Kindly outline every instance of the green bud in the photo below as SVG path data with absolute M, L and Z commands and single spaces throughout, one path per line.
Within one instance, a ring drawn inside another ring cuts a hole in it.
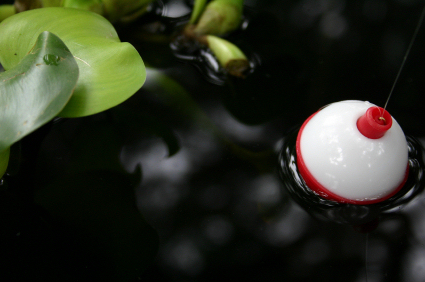
M 16 13 L 16 9 L 15 9 L 14 5 L 0 5 L 0 22 L 9 17 L 15 14 Z
M 214 54 L 218 60 L 221 66 L 227 70 L 229 74 L 240 77 L 244 77 L 244 73 L 249 69 L 249 62 L 247 58 L 241 50 L 235 45 L 221 38 L 211 35 L 205 36 L 205 40 L 207 44 L 210 49 Z
M 243 5 L 243 0 L 216 0 L 209 3 L 206 8 L 199 21 L 194 31 L 198 35 L 205 35 L 209 34 L 218 35 L 222 35 L 230 32 L 238 28 L 240 24 L 242 19 Z

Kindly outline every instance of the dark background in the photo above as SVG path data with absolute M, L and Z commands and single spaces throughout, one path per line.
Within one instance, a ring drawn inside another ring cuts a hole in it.
M 145 86 L 126 102 L 106 112 L 80 119 L 57 119 L 13 146 L 9 168 L 0 188 L 0 253 L 2 282 L 41 278 L 48 281 L 87 281 L 97 279 L 111 281 L 296 281 L 425 281 L 425 216 L 424 195 L 419 195 L 411 202 L 381 215 L 376 230 L 361 234 L 352 226 L 317 220 L 296 204 L 283 188 L 278 172 L 277 158 L 248 157 L 234 146 L 257 152 L 279 149 L 280 140 L 312 113 L 326 104 L 346 99 L 367 100 L 380 106 L 384 105 L 425 3 L 417 0 L 383 0 L 349 1 L 338 0 L 264 1 L 246 0 L 244 26 L 226 38 L 241 47 L 256 67 L 246 79 L 229 78 L 223 73 L 211 73 L 201 53 L 188 60 L 177 59 L 169 46 L 190 11 L 191 1 L 169 1 L 155 4 L 150 14 L 133 24 L 116 26 L 122 41 L 129 41 L 137 48 L 149 69 Z M 408 135 L 424 141 L 424 59 L 425 27 L 420 30 L 387 108 Z

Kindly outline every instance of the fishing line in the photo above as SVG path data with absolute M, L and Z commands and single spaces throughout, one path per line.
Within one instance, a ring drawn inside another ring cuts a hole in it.
M 368 253 L 369 237 L 369 233 L 366 233 L 365 248 L 365 275 L 366 273 L 365 278 L 366 282 L 368 282 Z
M 387 99 L 384 108 L 384 113 L 390 98 L 392 94 L 396 84 L 398 80 L 402 70 L 405 64 L 407 58 L 409 54 L 417 35 L 422 24 L 423 20 L 425 16 L 425 5 L 424 7 L 419 20 L 411 40 L 409 44 L 408 48 L 406 52 L 401 65 L 398 72 Z

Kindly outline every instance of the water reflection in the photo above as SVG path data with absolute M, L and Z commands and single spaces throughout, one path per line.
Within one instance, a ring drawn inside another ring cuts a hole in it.
M 210 184 L 201 188 L 197 196 L 199 204 L 203 207 L 210 210 L 220 210 L 225 208 L 230 202 L 232 191 L 230 191 L 223 186 L 214 184 Z
M 264 226 L 264 230 L 261 230 L 261 235 L 264 236 L 265 241 L 270 245 L 282 247 L 286 245 L 291 244 L 300 239 L 305 232 L 307 227 L 308 219 L 308 215 L 298 206 L 292 204 L 286 211 L 278 215 L 271 223 Z
M 178 0 L 170 0 L 163 6 L 162 15 L 162 16 L 172 18 L 176 18 L 184 16 L 190 14 L 192 10 L 186 5 L 185 6 L 184 1 Z
M 341 13 L 344 9 L 345 5 L 345 1 L 341 0 L 305 0 L 297 3 L 291 12 L 291 23 L 301 28 L 308 28 L 319 22 L 319 29 L 324 36 L 331 38 L 338 38 L 345 34 L 348 27 L 347 21 Z
M 272 205 L 281 202 L 284 195 L 283 191 L 281 189 L 280 184 L 274 175 L 269 174 L 269 175 L 260 176 L 254 180 L 252 184 L 249 192 L 250 196 L 253 201 L 257 201 L 262 204 L 267 204 Z
M 301 259 L 306 263 L 310 265 L 313 265 L 321 263 L 329 257 L 331 251 L 330 248 L 330 244 L 323 238 L 313 238 L 306 241 L 302 248 L 303 250 Z
M 207 239 L 216 245 L 224 245 L 228 243 L 232 238 L 234 236 L 235 228 L 233 224 L 230 220 L 223 216 L 219 215 L 212 215 L 212 216 L 205 218 L 201 224 L 201 227 Z
M 422 246 L 417 246 L 413 249 L 409 250 L 404 258 L 403 269 L 403 277 L 404 281 L 419 282 L 425 281 L 425 248 Z
M 376 22 L 382 21 L 385 17 L 387 13 L 387 4 L 382 0 L 366 0 L 363 5 L 363 14 L 368 20 Z
M 161 259 L 166 266 L 172 269 L 177 271 L 182 272 L 190 276 L 194 276 L 198 274 L 203 270 L 205 262 L 202 254 L 197 245 L 193 241 L 186 239 L 179 239 L 175 238 L 177 239 L 172 240 L 163 246 L 161 252 L 160 250 Z

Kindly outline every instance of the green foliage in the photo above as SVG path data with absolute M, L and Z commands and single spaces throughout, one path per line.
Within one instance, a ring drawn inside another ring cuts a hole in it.
M 0 5 L 0 22 L 5 19 L 15 14 L 16 13 L 15 8 L 13 5 Z
M 121 43 L 115 30 L 111 23 L 104 18 L 92 12 L 69 8 L 42 8 L 19 13 L 3 21 L 0 25 L 0 61 L 6 71 L 16 66 L 31 49 L 35 42 L 38 34 L 44 31 L 50 31 L 62 39 L 76 59 L 80 72 L 80 76 L 73 96 L 60 115 L 64 117 L 79 117 L 94 114 L 110 108 L 124 101 L 140 89 L 144 82 L 146 76 L 144 64 L 139 54 L 130 43 Z
M 7 166 L 8 148 L 14 143 L 49 121 L 61 111 L 69 100 L 77 83 L 79 73 L 77 63 L 68 49 L 62 41 L 54 34 L 47 32 L 43 32 L 38 37 L 36 43 L 26 56 L 25 55 L 19 63 L 0 74 L 0 137 L 1 167 Z

